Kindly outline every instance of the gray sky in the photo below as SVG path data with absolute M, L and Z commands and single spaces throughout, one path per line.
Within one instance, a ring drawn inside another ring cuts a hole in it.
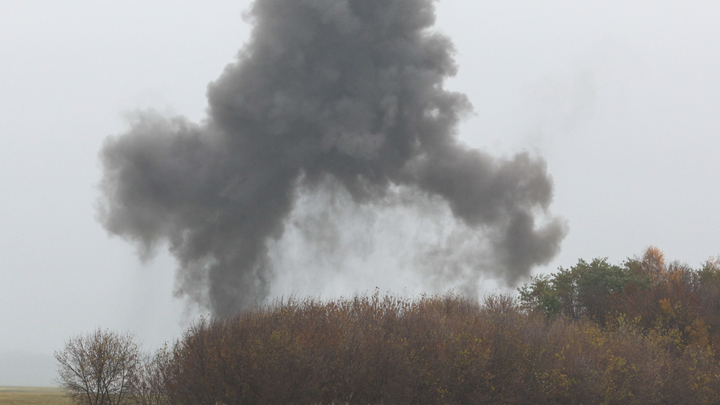
M 250 1 L 38 1 L 0 0 L 0 199 L 0 385 L 45 383 L 49 377 L 22 376 L 17 364 L 40 364 L 70 336 L 99 327 L 132 332 L 150 349 L 181 334 L 184 323 L 200 312 L 173 297 L 175 263 L 165 252 L 143 265 L 130 244 L 109 236 L 95 220 L 100 168 L 97 155 L 106 136 L 128 131 L 127 112 L 151 107 L 165 114 L 181 114 L 198 123 L 205 115 L 207 83 L 216 79 L 248 37 L 249 27 L 241 18 Z M 720 113 L 720 6 L 710 1 L 607 1 L 594 5 L 577 1 L 513 1 L 447 0 L 437 3 L 437 29 L 451 37 L 457 48 L 458 75 L 446 87 L 468 94 L 475 113 L 460 125 L 460 138 L 469 145 L 502 157 L 525 150 L 545 158 L 556 187 L 551 212 L 567 219 L 569 231 L 558 257 L 536 273 L 572 265 L 580 258 L 608 257 L 614 263 L 640 253 L 649 245 L 657 245 L 669 258 L 695 266 L 720 252 Z M 340 245 L 354 248 L 352 254 L 308 262 L 312 250 L 293 227 L 271 248 L 280 274 L 273 295 L 336 295 L 381 288 L 413 294 L 427 289 L 427 284 L 410 271 L 390 272 L 403 241 L 427 230 L 421 212 L 401 213 L 390 210 L 366 223 L 368 213 L 359 211 L 341 238 Z M 302 266 L 312 269 L 302 275 L 286 273 L 281 269 Z M 362 235 L 370 230 L 377 238 L 372 242 Z M 490 291 L 496 285 L 489 280 L 482 290 Z M 328 270 L 341 265 L 348 271 Z

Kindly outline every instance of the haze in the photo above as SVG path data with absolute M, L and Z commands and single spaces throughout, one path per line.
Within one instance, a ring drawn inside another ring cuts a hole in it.
M 180 114 L 197 123 L 205 117 L 207 84 L 217 78 L 248 38 L 249 26 L 241 20 L 248 1 L 174 2 L 172 7 L 159 1 L 91 2 L 0 1 L 0 103 L 0 187 L 0 326 L 0 385 L 47 385 L 54 376 L 51 355 L 69 336 L 99 327 L 133 331 L 149 350 L 179 335 L 185 323 L 203 311 L 173 297 L 175 262 L 160 248 L 154 260 L 141 264 L 132 245 L 108 236 L 95 218 L 101 172 L 97 154 L 107 136 L 128 132 L 128 113 L 151 107 L 166 116 Z M 497 3 L 448 0 L 437 3 L 437 29 L 451 38 L 457 50 L 458 73 L 445 87 L 467 94 L 475 113 L 460 123 L 459 138 L 469 146 L 503 157 L 524 151 L 544 158 L 555 185 L 551 211 L 567 220 L 569 231 L 555 260 L 534 270 L 538 274 L 574 264 L 578 258 L 608 257 L 613 263 L 641 252 L 647 245 L 658 245 L 668 257 L 695 265 L 720 252 L 720 161 L 720 117 L 720 29 L 717 25 L 720 7 L 711 2 L 606 2 L 595 5 L 564 1 Z M 329 296 L 381 289 L 412 295 L 435 288 L 431 279 L 407 270 L 390 272 L 385 270 L 402 264 L 409 246 L 465 237 L 447 225 L 447 213 L 425 212 L 421 207 L 410 213 L 387 210 L 369 213 L 360 209 L 331 237 L 347 254 L 328 253 L 303 242 L 302 227 L 289 227 L 284 237 L 269 249 L 280 271 L 270 296 L 294 294 Z M 298 222 L 347 213 L 312 213 L 313 200 L 302 200 L 310 208 L 290 219 Z M 480 282 L 480 294 L 502 286 L 489 278 Z M 427 217 L 443 218 L 438 229 Z

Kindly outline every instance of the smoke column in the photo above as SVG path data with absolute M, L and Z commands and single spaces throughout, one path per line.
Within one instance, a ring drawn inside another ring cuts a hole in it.
M 548 216 L 547 208 L 552 198 L 552 183 L 543 160 L 524 154 L 501 160 L 465 146 L 456 139 L 457 122 L 472 109 L 465 95 L 444 90 L 443 81 L 456 73 L 451 40 L 429 30 L 435 22 L 433 0 L 256 0 L 248 14 L 254 24 L 251 38 L 238 57 L 208 89 L 208 118 L 198 125 L 179 117 L 167 119 L 148 111 L 139 115 L 127 133 L 107 139 L 99 155 L 104 169 L 99 217 L 105 229 L 139 245 L 141 256 L 149 256 L 158 245 L 166 242 L 178 263 L 179 293 L 210 308 L 215 316 L 225 317 L 264 301 L 273 278 L 266 243 L 283 236 L 284 221 L 293 209 L 299 187 L 314 187 L 331 180 L 346 190 L 357 204 L 373 204 L 398 185 L 447 202 L 455 218 L 489 237 L 493 257 L 510 283 L 528 275 L 532 267 L 547 262 L 557 253 L 565 232 L 564 220 Z

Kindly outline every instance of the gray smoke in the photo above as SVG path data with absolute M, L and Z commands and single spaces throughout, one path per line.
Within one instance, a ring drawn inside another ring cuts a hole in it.
M 330 179 L 341 184 L 358 204 L 371 204 L 383 198 L 394 184 L 446 199 L 455 217 L 490 238 L 494 258 L 510 283 L 528 275 L 531 267 L 548 262 L 557 252 L 566 230 L 562 220 L 550 217 L 540 227 L 535 217 L 546 214 L 552 198 L 552 183 L 543 160 L 522 153 L 510 159 L 498 159 L 460 144 L 456 138 L 457 122 L 472 109 L 465 95 L 444 90 L 443 81 L 457 72 L 450 39 L 428 30 L 435 22 L 433 0 L 257 0 L 248 13 L 255 26 L 250 40 L 233 63 L 208 87 L 208 118 L 198 125 L 179 117 L 167 119 L 150 112 L 140 115 L 128 133 L 107 140 L 100 154 L 104 170 L 100 219 L 107 231 L 137 243 L 143 256 L 151 254 L 157 245 L 166 241 L 179 264 L 178 276 L 180 293 L 209 306 L 215 316 L 228 316 L 266 299 L 272 278 L 266 242 L 283 234 L 284 221 L 293 209 L 298 187 L 312 188 Z

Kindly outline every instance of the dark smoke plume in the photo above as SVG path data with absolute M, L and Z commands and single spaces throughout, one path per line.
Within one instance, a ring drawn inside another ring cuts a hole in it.
M 548 262 L 557 252 L 565 231 L 563 221 L 552 217 L 541 227 L 535 222 L 538 214 L 545 215 L 552 196 L 552 183 L 543 160 L 522 153 L 511 159 L 498 159 L 460 144 L 456 138 L 457 123 L 472 107 L 464 95 L 443 90 L 443 81 L 456 73 L 452 45 L 448 37 L 429 31 L 435 20 L 433 0 L 256 0 L 249 13 L 255 27 L 250 40 L 234 62 L 208 87 L 208 118 L 198 125 L 179 117 L 166 119 L 152 113 L 141 114 L 128 133 L 107 140 L 100 154 L 104 170 L 100 219 L 107 230 L 139 244 L 142 255 L 149 255 L 158 244 L 166 241 L 179 264 L 178 276 L 180 292 L 210 307 L 216 316 L 227 316 L 265 299 L 272 279 L 266 242 L 283 234 L 284 221 L 293 208 L 298 187 L 314 187 L 330 179 L 345 187 L 357 204 L 370 204 L 382 198 L 394 184 L 445 199 L 456 218 L 489 237 L 494 257 L 510 283 L 529 274 L 531 267 Z

